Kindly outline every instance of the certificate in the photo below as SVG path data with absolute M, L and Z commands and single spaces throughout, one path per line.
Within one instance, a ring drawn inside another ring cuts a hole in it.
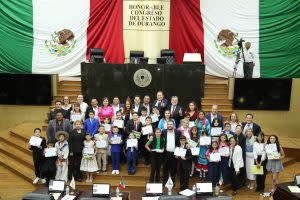
M 42 138 L 34 136 L 32 136 L 29 141 L 29 143 L 32 147 L 33 146 L 39 147 L 41 145 L 42 139 Z
M 275 144 L 268 144 L 264 147 L 266 148 L 266 153 L 278 152 L 277 151 L 277 145 Z
M 221 160 L 221 156 L 220 153 L 212 153 L 211 152 L 210 157 L 211 162 L 217 162 Z
M 189 128 L 191 128 L 195 126 L 195 122 L 193 121 L 189 121 Z
M 147 135 L 153 133 L 153 130 L 151 125 L 143 127 L 142 128 L 142 133 L 143 135 Z
M 136 131 L 132 131 L 132 132 L 138 140 L 139 138 L 140 140 L 141 134 L 141 132 Z
M 85 147 L 83 150 L 83 153 L 86 154 L 94 154 L 94 148 L 89 147 Z
M 211 145 L 211 137 L 206 136 L 202 136 L 201 138 L 200 136 L 200 145 L 202 146 Z
M 159 120 L 159 119 L 157 114 L 153 114 L 152 116 L 151 114 L 152 123 L 158 122 Z
M 104 125 L 105 132 L 107 132 L 111 131 L 111 125 L 109 124 L 104 124 L 103 127 Z
M 222 132 L 222 128 L 220 127 L 212 127 L 211 130 L 211 136 L 220 136 Z
M 198 143 L 190 139 L 188 140 L 188 144 L 192 147 L 196 147 Z
M 104 140 L 97 140 L 96 143 L 96 147 L 99 148 L 106 148 L 107 146 L 107 142 Z
M 199 156 L 200 152 L 200 148 L 198 147 L 193 147 L 192 149 L 191 147 L 191 152 L 193 156 Z
M 143 125 L 147 124 L 146 123 L 146 117 L 141 116 L 139 119 L 139 120 L 142 124 Z
M 174 153 L 174 155 L 180 157 L 184 157 L 186 154 L 186 149 L 178 147 L 176 147 Z
M 137 147 L 138 141 L 137 143 L 137 139 L 128 139 L 127 142 L 127 147 Z
M 52 157 L 57 156 L 56 148 L 54 147 L 50 148 L 46 148 L 44 152 L 45 152 L 45 157 Z
M 113 123 L 113 125 L 118 127 L 119 128 L 123 128 L 124 126 L 124 121 L 122 120 L 115 120 Z
M 255 175 L 263 175 L 263 166 L 262 166 L 259 168 L 258 169 L 256 165 L 252 165 L 251 168 L 251 173 Z
M 120 144 L 121 142 L 121 138 L 117 136 L 115 136 L 111 138 L 111 143 L 114 144 Z
M 276 152 L 270 152 L 268 153 L 267 151 L 267 156 L 268 160 L 275 160 L 280 159 L 281 156 L 280 153 Z
M 229 147 L 222 147 L 220 148 L 219 148 L 218 152 L 219 152 L 221 156 L 229 156 Z

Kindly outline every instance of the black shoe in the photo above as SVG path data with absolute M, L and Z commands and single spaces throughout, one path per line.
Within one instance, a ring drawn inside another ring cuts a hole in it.
M 232 196 L 235 196 L 237 193 L 237 191 L 233 191 L 232 194 Z

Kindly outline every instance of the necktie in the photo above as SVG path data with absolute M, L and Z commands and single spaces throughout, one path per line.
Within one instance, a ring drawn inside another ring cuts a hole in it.
M 174 115 L 175 107 L 176 106 L 172 106 L 172 110 L 171 115 L 172 117 Z
M 138 123 L 134 122 L 134 128 L 135 132 L 137 129 L 137 124 Z

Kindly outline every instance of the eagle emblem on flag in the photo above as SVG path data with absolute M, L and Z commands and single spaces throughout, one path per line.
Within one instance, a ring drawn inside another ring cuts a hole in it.
M 238 43 L 236 38 L 238 37 L 238 33 L 236 33 L 228 29 L 222 29 L 218 34 L 215 40 L 214 39 L 214 44 L 219 54 L 230 59 L 236 59 L 236 58 L 238 51 Z

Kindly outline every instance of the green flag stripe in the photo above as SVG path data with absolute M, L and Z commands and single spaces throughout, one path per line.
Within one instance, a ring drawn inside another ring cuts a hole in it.
M 300 2 L 292 0 L 260 0 L 259 15 L 260 15 L 259 49 L 261 77 L 300 77 L 300 6 Z
M 1 43 L 0 48 L 0 72 L 2 73 L 6 72 L 15 73 L 32 73 L 32 61 L 33 37 L 33 17 L 32 0 L 1 0 L 0 3 L 1 10 L 0 21 L 0 39 Z

